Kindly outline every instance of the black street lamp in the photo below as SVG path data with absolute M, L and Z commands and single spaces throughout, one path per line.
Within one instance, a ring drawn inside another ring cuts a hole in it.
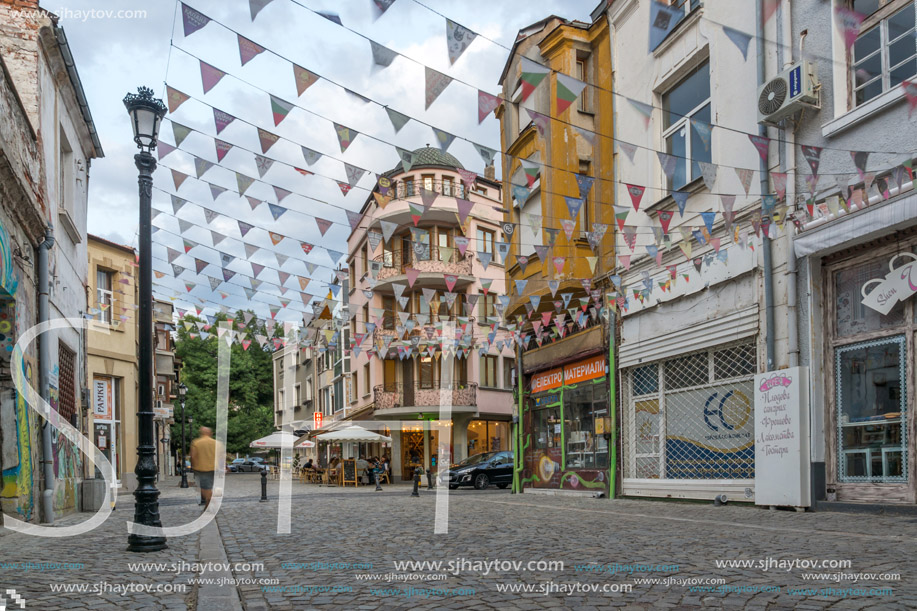
M 187 387 L 184 383 L 180 383 L 178 387 L 181 409 L 181 454 L 181 481 L 180 488 L 189 488 L 185 464 L 185 403 L 187 391 Z
M 153 402 L 153 354 L 151 216 L 152 174 L 157 165 L 151 151 L 156 148 L 160 123 L 167 109 L 162 101 L 153 97 L 153 90 L 141 86 L 136 94 L 127 94 L 123 101 L 131 118 L 135 141 L 140 151 L 134 158 L 139 174 L 139 341 L 138 459 L 135 472 L 137 478 L 134 523 L 161 528 L 158 499 L 160 494 L 155 485 L 156 475 Z M 131 533 L 128 539 L 128 552 L 152 552 L 168 548 L 165 537 Z

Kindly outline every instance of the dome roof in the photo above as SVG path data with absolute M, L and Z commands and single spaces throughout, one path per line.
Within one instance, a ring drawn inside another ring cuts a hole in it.
M 464 169 L 464 167 L 459 160 L 452 155 L 437 148 L 426 146 L 414 150 L 415 159 L 413 167 L 428 166 L 440 166 L 446 168 L 453 169 L 457 168 Z M 391 174 L 402 172 L 402 164 L 398 163 L 391 171 Z

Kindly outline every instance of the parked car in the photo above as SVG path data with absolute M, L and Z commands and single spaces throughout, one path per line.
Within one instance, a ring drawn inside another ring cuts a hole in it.
M 234 459 L 230 465 L 231 472 L 246 472 L 261 471 L 265 466 L 264 459 L 257 457 L 252 458 L 240 458 Z
M 489 452 L 474 455 L 469 457 L 457 464 L 452 466 L 440 483 L 444 484 L 448 483 L 449 489 L 454 490 L 461 486 L 474 486 L 477 490 L 482 490 L 493 484 L 502 489 L 506 488 L 512 482 L 513 464 L 513 452 Z

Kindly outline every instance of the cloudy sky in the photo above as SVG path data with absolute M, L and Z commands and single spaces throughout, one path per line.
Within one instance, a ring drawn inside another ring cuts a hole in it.
M 499 76 L 518 29 L 552 14 L 586 21 L 597 0 L 462 0 L 398 0 L 378 20 L 372 0 L 272 0 L 252 23 L 248 0 L 188 0 L 188 4 L 214 20 L 187 38 L 183 34 L 180 3 L 164 1 L 114 0 L 43 0 L 42 7 L 59 14 L 71 45 L 106 156 L 92 163 L 88 231 L 121 243 L 136 245 L 137 217 L 136 175 L 130 126 L 121 100 L 126 92 L 145 84 L 165 98 L 165 83 L 191 96 L 172 116 L 176 121 L 195 130 L 176 151 L 163 158 L 155 177 L 154 208 L 164 211 L 153 220 L 160 230 L 154 238 L 154 268 L 170 272 L 162 281 L 185 293 L 182 281 L 172 278 L 164 245 L 181 250 L 179 219 L 172 216 L 171 193 L 190 201 L 178 213 L 185 226 L 184 236 L 203 245 L 190 254 L 211 264 L 202 274 L 220 277 L 221 252 L 239 258 L 224 267 L 251 276 L 236 218 L 255 226 L 244 241 L 264 248 L 249 259 L 268 268 L 258 277 L 268 284 L 280 284 L 276 269 L 295 275 L 304 274 L 306 260 L 321 267 L 312 275 L 316 282 L 329 280 L 332 262 L 321 246 L 343 251 L 349 230 L 345 210 L 359 210 L 375 180 L 369 173 L 345 197 L 334 180 L 347 181 L 342 161 L 372 172 L 384 172 L 397 164 L 395 145 L 409 150 L 435 142 L 431 127 L 411 120 L 397 135 L 382 105 L 363 101 L 324 79 L 297 96 L 291 62 L 393 109 L 458 136 L 449 149 L 468 168 L 482 173 L 484 164 L 471 142 L 499 149 L 499 125 L 492 115 L 478 126 L 476 87 L 497 94 Z M 266 204 L 252 210 L 248 202 L 231 191 L 213 199 L 207 183 L 195 180 L 194 155 L 215 162 L 213 108 L 238 117 L 218 137 L 234 145 L 220 165 L 208 170 L 201 179 L 237 192 L 236 172 L 258 178 L 252 151 L 261 152 L 255 125 L 282 137 L 266 154 L 278 162 L 245 193 L 276 204 L 272 184 L 294 192 L 281 203 L 290 210 L 275 220 Z M 194 278 L 194 261 L 185 255 L 175 262 L 191 269 L 181 279 L 199 283 L 192 295 L 236 307 L 245 301 L 239 277 L 219 288 L 232 296 L 221 300 L 204 278 Z M 436 11 L 481 34 L 451 67 L 447 56 L 445 18 Z M 424 108 L 424 64 L 456 78 L 426 112 Z M 207 95 L 202 90 L 199 59 L 228 73 Z M 388 67 L 374 66 L 368 37 L 400 54 Z M 237 33 L 269 49 L 241 66 Z M 298 106 L 275 128 L 268 92 Z M 331 120 L 361 133 L 342 154 Z M 312 166 L 306 165 L 300 149 L 302 145 L 326 155 Z M 170 167 L 191 175 L 176 193 Z M 312 11 L 336 12 L 349 31 Z M 175 144 L 171 123 L 165 120 L 160 140 Z M 336 223 L 322 237 L 314 216 Z M 144 17 L 116 18 L 116 11 L 145 11 Z M 211 229 L 228 235 L 213 250 Z M 208 222 L 199 203 L 222 215 Z M 300 240 L 319 246 L 304 258 Z M 305 178 L 284 163 L 316 172 Z M 273 246 L 267 229 L 287 238 Z M 307 290 L 322 295 L 321 283 Z M 292 279 L 286 286 L 300 288 Z

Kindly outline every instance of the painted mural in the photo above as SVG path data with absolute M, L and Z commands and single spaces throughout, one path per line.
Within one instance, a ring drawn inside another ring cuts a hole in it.
M 0 296 L 6 299 L 12 299 L 15 294 L 18 287 L 18 279 L 13 266 L 12 257 L 12 245 L 9 235 L 3 226 L 0 224 Z
M 22 394 L 14 393 L 15 397 L 11 399 L 15 404 L 11 410 L 4 403 L 0 409 L 4 417 L 0 424 L 4 431 L 3 464 L 7 466 L 0 477 L 0 501 L 5 512 L 15 513 L 22 521 L 30 521 L 34 510 L 33 490 L 33 472 L 30 411 Z M 33 383 L 33 366 L 28 356 L 24 356 L 22 373 L 28 385 Z M 3 393 L 4 397 L 9 397 L 10 393 Z

